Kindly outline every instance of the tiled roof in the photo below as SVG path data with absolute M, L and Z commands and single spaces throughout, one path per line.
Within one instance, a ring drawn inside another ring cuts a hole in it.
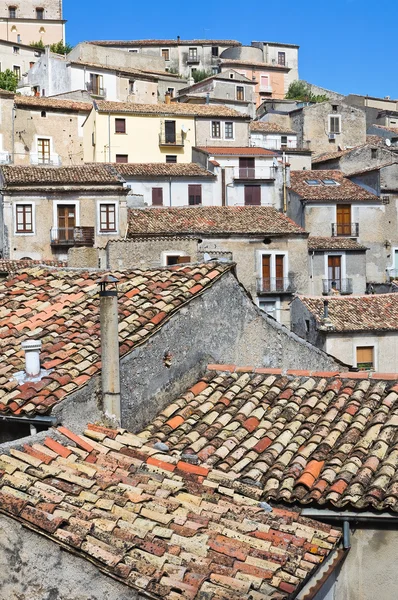
M 38 166 L 22 166 L 6 165 L 1 167 L 1 171 L 4 181 L 6 187 L 25 185 L 80 185 L 101 184 L 122 186 L 122 183 L 116 174 L 112 173 L 106 165 L 98 163 L 93 163 L 75 166 L 56 167 Z
M 45 260 L 36 260 L 26 259 L 16 260 L 0 259 L 0 273 L 14 273 L 22 269 L 33 267 L 37 265 L 42 265 L 58 267 L 67 267 L 67 261 Z
M 320 237 L 310 236 L 308 239 L 308 247 L 310 251 L 315 250 L 342 250 L 363 251 L 367 250 L 367 247 L 358 243 L 356 240 L 350 238 L 340 237 Z
M 256 147 L 230 147 L 228 146 L 224 147 L 209 146 L 205 147 L 199 147 L 199 149 L 208 153 L 215 156 L 227 155 L 252 156 L 278 156 L 277 152 L 268 149 Z
M 384 126 L 377 124 L 373 124 L 372 127 L 376 127 L 383 130 L 388 131 L 392 133 L 397 136 L 398 136 L 398 128 L 396 127 L 388 126 Z
M 111 41 L 113 40 L 91 41 L 89 43 L 97 45 L 108 46 L 158 46 L 165 45 L 163 46 L 192 45 L 210 45 L 233 46 L 241 46 L 241 43 L 235 40 L 200 39 L 189 40 L 165 39 L 146 39 L 142 40 L 129 40 L 125 41 L 121 40 Z
M 146 235 L 172 234 L 181 233 L 193 233 L 226 235 L 237 234 L 284 235 L 305 234 L 305 231 L 290 219 L 272 207 L 266 206 L 244 206 L 222 207 L 199 206 L 194 207 L 151 209 L 129 209 L 129 226 L 128 233 L 130 237 Z
M 383 168 L 398 164 L 398 161 L 394 161 L 391 157 L 389 160 L 384 163 L 373 166 L 355 171 L 351 172 L 346 177 L 350 177 L 364 173 L 370 172 L 383 169 Z
M 90 102 L 86 102 L 64 99 L 57 99 L 50 97 L 33 97 L 31 96 L 15 95 L 15 103 L 16 107 L 22 107 L 51 110 L 50 109 L 84 112 L 90 112 L 92 105 Z
M 210 172 L 196 163 L 120 163 L 112 165 L 124 178 L 135 177 L 207 177 L 212 178 L 215 176 Z
M 142 114 L 168 115 L 168 114 L 185 116 L 200 117 L 222 117 L 237 118 L 249 121 L 249 117 L 233 109 L 219 105 L 192 105 L 184 103 L 173 103 L 143 104 L 103 101 L 98 101 L 97 104 L 99 112 Z
M 351 149 L 345 149 L 347 150 L 343 150 L 332 152 L 324 153 L 312 159 L 312 163 L 315 164 L 321 163 L 323 162 L 337 159 L 343 156 L 351 151 Z
M 250 124 L 250 129 L 252 132 L 269 133 L 277 133 L 293 135 L 297 135 L 297 132 L 289 128 L 276 123 L 267 122 L 259 121 L 252 121 Z
M 380 200 L 377 196 L 365 190 L 347 179 L 341 171 L 335 170 L 300 170 L 298 171 L 291 171 L 290 176 L 290 184 L 289 189 L 300 196 L 301 200 L 316 201 L 320 202 L 327 201 L 349 201 L 353 202 L 358 201 L 368 201 L 379 202 Z M 307 184 L 306 180 L 316 180 L 333 179 L 340 185 L 316 185 L 312 186 Z
M 328 297 L 329 305 L 329 321 L 333 326 L 333 331 L 339 332 L 352 331 L 398 331 L 398 295 L 394 293 L 389 293 L 385 294 L 381 294 L 354 296 L 336 296 Z M 315 317 L 318 323 L 321 324 L 323 315 L 323 298 L 306 296 L 299 296 L 300 300 Z
M 289 371 L 285 374 L 276 369 L 212 365 L 204 377 L 192 388 L 169 405 L 140 435 L 148 447 L 160 442 L 168 445 L 170 455 L 178 452 L 196 462 L 198 466 L 220 470 L 238 491 L 241 485 L 256 486 L 255 498 L 303 504 L 331 505 L 339 508 L 348 507 L 398 511 L 398 488 L 396 484 L 398 408 L 398 375 L 374 375 L 370 380 L 367 373 L 346 373 Z
M 228 475 L 201 467 L 144 445 L 142 438 L 125 431 L 90 425 L 81 437 L 62 426 L 42 443 L 25 444 L 22 450 L 11 450 L 10 455 L 0 454 L 0 508 L 3 513 L 59 544 L 65 549 L 89 560 L 103 572 L 150 597 L 171 600 L 195 599 L 234 600 L 287 600 L 316 570 L 337 545 L 342 533 L 327 525 L 300 516 L 299 512 L 281 507 L 269 507 L 245 495 L 247 486 L 236 487 Z
M 241 59 L 237 59 L 221 58 L 221 65 L 241 65 L 249 67 L 256 67 L 266 69 L 273 69 L 289 71 L 290 67 L 282 65 L 272 63 L 268 63 L 257 61 L 245 60 Z
M 122 66 L 118 67 L 119 66 L 101 64 L 88 62 L 79 60 L 74 60 L 69 63 L 78 66 L 88 67 L 94 69 L 103 69 L 111 71 L 133 75 L 147 79 L 157 80 L 159 78 L 154 75 L 160 75 L 174 77 L 178 77 L 178 75 L 170 74 L 165 71 L 155 71 L 147 69 L 141 69 Z
M 66 396 L 89 381 L 101 369 L 100 354 L 99 304 L 97 280 L 104 274 L 97 271 L 86 272 L 79 270 L 51 270 L 44 267 L 37 267 L 20 271 L 14 276 L 0 283 L 0 345 L 2 356 L 0 367 L 0 413 L 20 415 L 46 414 L 50 412 L 52 407 Z M 167 321 L 181 307 L 207 289 L 225 272 L 231 269 L 233 265 L 210 262 L 204 264 L 179 266 L 149 271 L 136 270 L 113 274 L 119 281 L 119 333 L 120 355 L 124 356 L 143 342 Z M 18 383 L 12 376 L 25 368 L 21 342 L 30 338 L 42 340 L 41 362 L 44 369 L 52 369 L 51 373 L 37 382 Z

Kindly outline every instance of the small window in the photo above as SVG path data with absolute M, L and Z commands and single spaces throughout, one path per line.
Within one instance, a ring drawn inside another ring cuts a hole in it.
M 197 61 L 198 56 L 197 55 L 197 48 L 189 48 L 188 56 L 188 60 L 191 61 Z
M 21 77 L 21 71 L 20 66 L 14 65 L 13 67 L 13 71 L 16 76 L 18 79 L 18 81 Z
M 100 204 L 100 232 L 107 232 L 116 231 L 116 208 L 115 204 Z
M 188 204 L 191 205 L 200 205 L 202 202 L 202 186 L 200 185 L 188 185 Z
M 46 111 L 41 111 L 41 116 L 42 118 L 46 118 Z
M 138 53 L 138 49 L 129 49 L 129 52 L 132 53 Z
M 287 136 L 283 136 L 282 134 L 281 139 L 281 144 L 282 146 L 286 146 L 287 144 Z
M 305 322 L 306 333 L 308 334 L 310 331 L 310 320 L 306 319 Z
M 161 50 L 161 54 L 162 58 L 166 61 L 169 61 L 170 59 L 170 50 L 166 48 Z
M 29 68 L 32 68 L 34 66 L 35 62 L 31 61 L 29 64 Z
M 191 75 L 192 75 L 197 72 L 197 68 L 191 68 Z
M 166 264 L 167 266 L 171 266 L 179 264 L 189 263 L 192 259 L 188 256 L 172 255 L 166 255 Z
M 116 163 L 128 163 L 128 155 L 124 154 L 116 154 Z
M 44 18 L 44 9 L 42 8 L 36 8 L 36 19 L 43 20 Z
M 120 134 L 125 134 L 126 132 L 126 119 L 122 118 L 115 118 L 115 133 Z
M 135 80 L 129 80 L 129 94 L 134 94 L 135 92 Z
M 219 68 L 217 67 L 212 67 L 212 75 L 215 75 L 219 73 Z
M 374 346 L 369 346 L 367 347 L 356 347 L 356 358 L 357 368 L 361 371 L 366 371 L 374 369 Z
M 155 187 L 153 188 L 152 189 L 152 205 L 155 206 L 163 206 L 163 188 Z
M 237 86 L 236 91 L 236 99 L 239 101 L 244 101 L 244 87 L 242 86 Z
M 13 54 L 19 54 L 20 50 L 18 46 L 13 46 Z
M 337 113 L 338 111 L 338 105 L 332 105 L 332 111 L 333 113 Z
M 219 55 L 219 48 L 217 46 L 213 46 L 212 49 L 212 57 L 218 57 Z
M 166 163 L 177 163 L 177 156 L 175 155 L 166 155 Z
M 286 56 L 285 52 L 278 52 L 278 65 L 285 66 L 286 64 Z
M 169 93 L 170 98 L 174 98 L 175 92 L 175 88 L 173 88 L 169 87 L 167 90 L 168 95 Z
M 212 121 L 211 125 L 212 137 L 213 138 L 221 138 L 221 125 L 220 121 Z
M 230 73 L 230 79 L 234 79 L 234 74 L 232 73 Z
M 310 180 L 305 180 L 305 181 L 308 185 L 313 186 L 321 185 L 321 181 L 317 179 L 308 179 Z
M 32 205 L 28 204 L 16 204 L 16 233 L 33 233 L 33 216 Z
M 225 139 L 233 139 L 234 137 L 234 135 L 233 122 L 225 122 Z
M 323 179 L 322 182 L 325 185 L 330 186 L 334 186 L 338 185 L 337 181 L 336 181 L 333 179 Z
M 372 147 L 371 152 L 371 158 L 373 159 L 377 159 L 377 149 L 373 149 Z
M 17 10 L 15 6 L 10 6 L 8 10 L 9 12 L 9 18 L 11 19 L 15 19 L 16 17 L 16 10 Z
M 340 116 L 329 116 L 329 133 L 336 134 L 337 134 L 341 133 L 340 120 Z

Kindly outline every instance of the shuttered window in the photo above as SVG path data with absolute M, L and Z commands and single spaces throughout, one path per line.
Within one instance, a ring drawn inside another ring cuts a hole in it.
M 152 188 L 152 205 L 155 206 L 162 206 L 163 204 L 163 188 L 159 188 L 155 187 L 157 188 Z
M 115 204 L 100 204 L 100 232 L 111 231 L 116 231 L 116 208 Z
M 373 369 L 374 365 L 374 346 L 369 346 L 367 347 L 356 347 L 356 356 L 357 368 L 360 370 L 369 370 Z
M 16 233 L 33 233 L 33 224 L 32 205 L 28 204 L 16 204 Z
M 258 185 L 244 185 L 244 199 L 245 205 L 261 205 L 261 187 Z
M 126 133 L 126 119 L 122 118 L 115 118 L 115 133 L 122 134 Z
M 198 205 L 202 203 L 202 186 L 200 185 L 188 185 L 188 195 L 189 205 Z
M 338 134 L 341 132 L 340 121 L 341 121 L 340 116 L 329 116 L 329 133 L 333 133 Z

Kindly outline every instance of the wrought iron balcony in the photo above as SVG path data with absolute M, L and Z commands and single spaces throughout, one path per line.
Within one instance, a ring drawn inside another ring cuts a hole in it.
M 347 278 L 345 279 L 323 279 L 323 295 L 331 295 L 335 294 L 348 295 L 353 293 L 352 278 Z
M 92 95 L 104 98 L 106 97 L 106 89 L 90 82 L 86 82 L 86 90 Z
M 291 278 L 289 277 L 284 277 L 278 278 L 257 278 L 257 293 L 261 295 L 262 294 L 279 294 L 286 293 L 290 294 L 295 292 L 295 287 Z
M 275 180 L 275 167 L 270 166 L 268 167 L 234 167 L 234 179 L 241 180 Z
M 182 133 L 177 133 L 173 134 L 162 131 L 159 135 L 159 146 L 171 146 L 176 147 L 178 146 L 183 147 L 184 145 L 184 138 Z
M 193 55 L 189 56 L 188 54 L 187 63 L 188 64 L 198 64 L 200 61 L 200 59 L 198 55 Z
M 94 227 L 78 227 L 66 228 L 52 227 L 50 233 L 50 242 L 52 246 L 77 246 L 94 247 Z
M 340 223 L 332 223 L 332 236 L 335 237 L 339 236 L 346 237 L 359 237 L 359 223 L 348 223 L 344 224 Z

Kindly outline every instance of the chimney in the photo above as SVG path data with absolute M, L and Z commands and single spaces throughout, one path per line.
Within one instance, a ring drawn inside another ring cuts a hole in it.
M 119 357 L 118 322 L 118 318 L 117 279 L 110 275 L 106 275 L 98 282 L 100 286 L 100 319 L 101 341 L 101 360 L 103 409 L 107 416 L 112 417 L 120 425 L 121 415 L 120 382 Z M 114 284 L 114 289 L 107 289 L 108 284 Z
M 180 37 L 178 34 L 177 39 L 177 43 L 180 43 Z
M 324 307 L 323 318 L 324 320 L 328 320 L 328 306 L 329 302 L 328 300 L 324 300 L 323 303 Z
M 25 372 L 28 377 L 38 377 L 40 374 L 40 352 L 42 344 L 41 340 L 27 340 L 23 342 L 22 341 L 21 346 L 25 353 Z
M 171 104 L 171 96 L 170 92 L 166 92 L 165 95 L 165 103 L 167 104 Z
M 206 104 L 210 104 L 210 96 L 209 91 L 206 95 Z

